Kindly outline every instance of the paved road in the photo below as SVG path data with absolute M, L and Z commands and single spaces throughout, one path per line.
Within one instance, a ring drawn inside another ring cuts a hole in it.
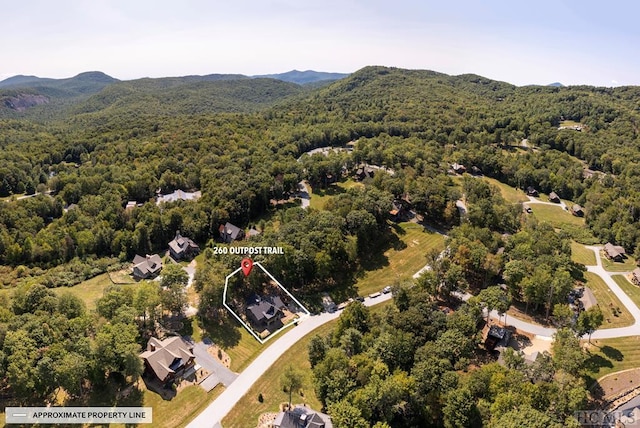
M 337 318 L 340 312 L 334 312 L 311 316 L 303 320 L 295 327 L 274 342 L 251 363 L 225 391 L 188 425 L 189 428 L 210 427 L 219 426 L 220 422 L 264 372 L 295 343 L 306 335 L 325 323 Z M 597 266 L 587 266 L 588 271 L 595 273 L 601 277 L 633 316 L 635 320 L 633 326 L 608 329 L 600 329 L 592 334 L 592 338 L 608 338 L 640 335 L 640 310 L 611 277 L 612 274 L 604 270 L 600 256 L 600 247 L 592 246 L 587 248 L 591 249 L 596 254 Z M 552 337 L 556 330 L 510 317 L 506 323 L 522 331 L 545 337 Z M 373 299 L 366 298 L 364 304 L 370 306 L 392 299 L 390 292 Z M 499 314 L 492 310 L 491 317 L 499 320 Z
M 250 388 L 266 371 L 276 361 L 295 343 L 320 326 L 338 317 L 341 312 L 337 311 L 333 313 L 324 313 L 304 318 L 294 327 L 274 342 L 257 357 L 223 392 L 219 397 L 215 400 L 187 426 L 188 428 L 213 427 L 221 421 L 247 392 Z M 391 292 L 373 299 L 365 298 L 364 304 L 369 307 L 391 299 Z

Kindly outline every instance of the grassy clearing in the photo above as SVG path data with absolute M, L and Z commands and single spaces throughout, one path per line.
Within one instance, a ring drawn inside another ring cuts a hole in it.
M 388 249 L 381 257 L 367 262 L 365 266 L 366 271 L 356 284 L 360 295 L 365 295 L 379 291 L 387 285 L 411 279 L 413 274 L 425 266 L 426 262 L 425 256 L 429 250 L 434 249 L 441 251 L 444 247 L 444 236 L 429 231 L 415 223 L 401 223 L 394 226 L 394 232 L 398 239 L 392 248 Z
M 575 216 L 565 210 L 559 205 L 535 204 L 530 205 L 533 211 L 533 215 L 535 215 L 538 220 L 549 223 L 556 228 L 561 228 L 565 225 L 584 226 L 585 223 L 584 218 Z
M 615 262 L 610 260 L 605 256 L 603 251 L 601 251 L 602 264 L 605 270 L 612 272 L 628 272 L 632 271 L 637 267 L 636 260 L 628 256 L 623 262 Z
M 364 183 L 357 182 L 351 179 L 341 182 L 330 184 L 327 189 L 323 189 L 315 188 L 311 190 L 310 197 L 310 207 L 321 210 L 325 208 L 325 204 L 334 197 L 352 188 L 360 187 L 364 187 Z
M 571 245 L 571 252 L 572 250 L 571 260 L 578 263 L 588 266 L 597 264 L 595 253 L 590 249 L 587 248 L 583 245 L 572 240 Z
M 487 181 L 491 184 L 499 188 L 502 196 L 507 202 L 514 203 L 523 202 L 527 202 L 529 199 L 523 191 L 512 187 L 495 179 L 487 177 L 482 178 Z
M 602 328 L 624 327 L 633 324 L 634 320 L 632 316 L 620 301 L 599 276 L 590 272 L 585 272 L 586 284 L 592 291 L 601 310 L 604 316 L 604 322 Z M 620 309 L 616 315 L 616 308 Z
M 251 427 L 256 426 L 260 415 L 266 412 L 277 412 L 281 403 L 288 402 L 289 397 L 280 386 L 280 377 L 285 368 L 290 365 L 299 369 L 305 373 L 301 390 L 304 394 L 303 396 L 295 392 L 292 396 L 292 403 L 297 404 L 304 403 L 315 410 L 321 410 L 321 404 L 315 394 L 310 364 L 308 360 L 308 344 L 312 337 L 318 334 L 322 336 L 329 334 L 336 324 L 336 319 L 318 328 L 303 338 L 288 350 L 279 358 L 236 404 L 229 414 L 222 421 L 223 427 Z M 371 313 L 381 313 L 392 301 L 388 301 L 371 308 Z M 258 396 L 261 392 L 263 396 L 263 403 L 258 402 Z
M 105 289 L 112 284 L 111 280 L 108 273 L 105 273 L 97 276 L 72 287 L 63 287 L 53 288 L 52 291 L 58 294 L 60 293 L 69 292 L 83 300 L 88 310 L 95 309 L 95 301 L 102 296 Z
M 590 356 L 586 363 L 587 372 L 593 379 L 597 379 L 608 374 L 623 370 L 640 367 L 640 336 L 627 337 L 607 339 L 592 339 L 591 344 L 587 346 Z
M 214 390 L 207 393 L 199 385 L 191 385 L 178 392 L 178 394 L 170 401 L 163 400 L 158 394 L 150 391 L 145 391 L 144 398 L 144 406 L 153 408 L 153 422 L 152 427 L 162 427 L 170 428 L 186 426 L 188 423 L 216 398 L 221 394 L 224 389 L 222 386 L 217 386 Z
M 633 284 L 623 275 L 613 275 L 612 278 L 621 288 L 626 294 L 630 297 L 637 307 L 640 307 L 640 287 Z

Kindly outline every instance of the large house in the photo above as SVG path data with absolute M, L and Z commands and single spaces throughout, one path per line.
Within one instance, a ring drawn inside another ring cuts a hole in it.
M 556 193 L 552 191 L 548 196 L 550 202 L 558 203 L 560 202 L 560 198 L 559 197 Z
M 147 350 L 143 352 L 140 356 L 144 361 L 146 374 L 154 376 L 159 382 L 167 383 L 184 373 L 195 364 L 195 357 L 193 353 L 193 346 L 178 336 L 174 336 L 162 340 L 152 337 L 147 344 Z
M 158 275 L 162 268 L 162 261 L 159 255 L 156 254 L 152 255 L 146 255 L 145 257 L 138 255 L 135 256 L 133 260 L 133 266 L 132 270 L 133 276 L 137 279 L 145 279 L 152 278 Z
M 163 195 L 158 194 L 156 204 L 159 205 L 162 203 L 167 203 L 174 202 L 180 200 L 198 200 L 201 196 L 201 191 L 191 192 L 186 192 L 182 190 L 178 189 L 171 193 Z
M 228 222 L 224 225 L 220 225 L 219 230 L 220 236 L 223 242 L 230 243 L 236 240 L 242 240 L 245 236 L 244 230 L 243 230 L 236 226 Z
M 186 258 L 190 258 L 198 253 L 200 249 L 198 245 L 193 241 L 189 238 L 181 236 L 180 232 L 178 230 L 174 239 L 169 242 L 169 251 L 172 258 L 176 260 L 181 260 Z
M 279 296 L 261 298 L 257 296 L 254 296 L 250 299 L 251 303 L 246 307 L 246 314 L 248 318 L 255 327 L 262 328 L 267 328 L 277 323 L 282 318 L 283 314 L 282 309 L 284 309 L 285 305 Z
M 620 246 L 616 246 L 610 243 L 606 243 L 604 247 L 604 252 L 607 258 L 614 261 L 618 262 L 622 262 L 626 256 L 626 252 L 624 248 Z
M 333 425 L 329 415 L 312 410 L 306 407 L 296 407 L 289 411 L 279 413 L 273 422 L 272 426 L 275 428 L 333 428 Z

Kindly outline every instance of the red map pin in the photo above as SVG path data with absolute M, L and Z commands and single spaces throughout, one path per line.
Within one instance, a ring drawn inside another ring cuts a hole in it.
M 253 261 L 249 258 L 244 258 L 241 262 L 241 267 L 243 272 L 245 276 L 249 275 L 252 269 L 253 265 Z

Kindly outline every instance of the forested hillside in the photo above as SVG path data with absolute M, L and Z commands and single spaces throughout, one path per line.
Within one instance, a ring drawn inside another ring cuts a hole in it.
M 584 242 L 611 241 L 640 256 L 640 153 L 639 149 L 640 88 L 518 87 L 473 75 L 451 76 L 435 72 L 368 67 L 318 90 L 271 79 L 249 79 L 226 76 L 156 79 L 106 83 L 103 88 L 18 111 L 3 106 L 0 133 L 0 286 L 17 290 L 12 299 L 0 295 L 5 310 L 0 312 L 0 395 L 7 388 L 21 403 L 36 400 L 60 386 L 78 395 L 115 373 L 134 379 L 142 369 L 131 361 L 144 334 L 150 306 L 158 308 L 158 295 L 135 297 L 133 289 L 110 289 L 91 313 L 71 297 L 54 297 L 47 288 L 70 286 L 131 261 L 134 256 L 161 252 L 178 231 L 199 243 L 205 254 L 195 276 L 202 317 L 219 317 L 222 279 L 240 260 L 211 257 L 223 224 L 230 222 L 247 230 L 251 225 L 261 232 L 253 243 L 285 248 L 285 257 L 265 257 L 264 266 L 313 305 L 322 290 L 354 295 L 357 279 L 389 249 L 402 244 L 389 218 L 394 199 L 408 202 L 426 225 L 450 232 L 449 255 L 439 270 L 422 278 L 419 291 L 446 301 L 457 288 L 477 293 L 503 276 L 512 298 L 538 310 L 563 302 L 579 274 L 570 261 L 570 238 Z M 524 219 L 520 203 L 505 200 L 495 186 L 449 171 L 454 162 L 503 183 L 507 189 L 532 187 L 584 206 L 587 229 L 574 226 L 557 235 L 551 226 Z M 415 415 L 386 414 L 380 406 L 365 416 L 366 422 L 441 419 L 440 411 L 423 409 L 442 398 L 450 407 L 480 393 L 470 382 L 459 395 L 449 391 L 459 380 L 451 373 L 448 385 L 412 384 L 410 390 L 423 389 Z M 406 361 L 395 360 L 389 352 L 389 369 L 401 368 L 407 374 L 427 370 L 433 359 L 425 355 L 440 339 L 427 331 L 420 340 L 411 337 Z M 335 399 L 342 389 L 319 386 L 321 400 L 348 413 L 352 405 L 364 412 L 364 397 L 352 384 L 344 404 Z M 330 195 L 321 209 L 297 207 L 298 182 L 305 179 L 313 186 L 312 199 Z M 392 341 L 408 312 L 403 306 L 386 316 L 385 340 Z M 201 191 L 201 199 L 157 204 L 157 196 L 177 190 Z M 468 363 L 469 352 L 437 356 L 445 374 Z M 40 375 L 65 358 L 77 362 L 77 374 L 62 372 L 50 380 Z M 363 162 L 376 167 L 375 174 L 348 188 L 330 185 L 364 172 Z M 102 357 L 102 351 L 120 332 L 127 337 L 121 356 Z M 559 424 L 583 401 L 583 386 L 579 384 L 579 399 L 551 416 Z M 62 342 L 40 331 L 41 320 L 61 313 L 51 334 L 66 337 Z M 297 158 L 312 148 L 347 145 L 354 149 Z M 9 86 L 3 96 L 52 94 Z M 460 199 L 468 204 L 462 227 L 457 204 Z M 25 378 L 18 369 L 25 364 L 38 369 Z M 555 363 L 559 373 L 570 371 L 560 363 Z M 382 350 L 383 342 L 366 347 Z

